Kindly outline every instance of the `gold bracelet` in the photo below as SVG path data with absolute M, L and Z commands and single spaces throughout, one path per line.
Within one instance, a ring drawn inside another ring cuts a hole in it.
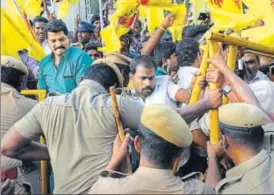
M 167 30 L 163 27 L 161 26 L 159 27 L 162 31 L 167 32 Z

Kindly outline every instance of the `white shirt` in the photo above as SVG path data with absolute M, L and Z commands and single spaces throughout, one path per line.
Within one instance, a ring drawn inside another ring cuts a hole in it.
M 186 89 L 190 89 L 191 87 L 191 83 L 194 75 L 198 73 L 199 73 L 199 69 L 194 67 L 180 67 L 178 71 L 178 77 L 179 79 L 178 84 L 180 87 L 181 88 Z
M 45 40 L 44 42 L 43 40 L 42 47 L 45 52 L 47 56 L 48 55 L 51 53 L 51 52 L 50 48 L 49 48 L 47 40 Z
M 173 108 L 177 108 L 177 105 L 175 97 L 179 89 L 180 91 L 180 87 L 172 82 L 169 77 L 170 76 L 163 75 L 165 76 L 157 76 L 155 77 L 156 81 L 156 84 L 155 89 L 151 95 L 147 97 L 145 101 L 145 105 L 154 104 L 163 104 L 171 106 Z
M 193 76 L 198 73 L 199 73 L 199 69 L 194 67 L 180 67 L 178 71 L 178 79 L 179 77 L 178 83 L 179 87 L 183 89 L 189 89 L 191 88 L 191 84 L 193 79 Z M 187 105 L 188 104 L 183 103 L 182 102 L 180 107 L 183 107 Z
M 266 75 L 262 72 L 258 70 L 255 77 L 250 81 L 249 80 L 249 84 L 250 84 L 263 80 L 268 80 L 270 79 L 266 76 L 268 75 Z

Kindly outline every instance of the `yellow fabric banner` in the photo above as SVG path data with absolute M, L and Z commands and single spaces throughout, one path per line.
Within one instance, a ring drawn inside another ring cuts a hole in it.
M 29 55 L 33 58 L 39 61 L 45 56 L 45 54 L 41 46 L 34 38 L 27 28 L 22 19 L 20 21 L 18 17 L 16 17 L 18 12 L 11 12 L 2 8 L 1 9 L 1 55 L 13 56 L 14 57 L 18 59 L 19 59 L 17 52 L 23 49 L 27 49 L 29 51 Z M 8 14 L 8 13 L 12 13 L 12 16 Z

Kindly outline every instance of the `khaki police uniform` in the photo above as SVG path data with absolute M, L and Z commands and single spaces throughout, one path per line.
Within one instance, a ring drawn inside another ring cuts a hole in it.
M 212 194 L 214 193 L 213 189 L 210 189 L 206 184 L 201 181 L 202 175 L 198 173 L 194 173 L 182 178 L 174 176 L 172 170 L 162 169 L 150 167 L 141 166 L 131 175 L 127 175 L 113 171 L 102 171 L 99 179 L 90 190 L 88 194 L 156 194 Z M 169 107 L 164 105 L 149 105 L 144 107 L 141 119 L 141 124 L 153 133 L 170 143 L 183 148 L 189 147 L 192 142 L 192 135 L 189 130 L 188 126 L 178 113 L 177 113 Z
M 216 187 L 217 194 L 274 194 L 274 165 L 273 156 L 264 149 L 263 150 L 248 160 L 238 165 L 231 169 L 226 172 L 226 178 L 220 181 Z M 219 114 L 220 126 L 228 131 L 233 131 L 228 129 L 231 127 L 235 128 L 239 131 L 248 131 L 247 133 L 252 131 L 252 128 L 262 126 L 266 124 L 268 118 L 262 110 L 254 106 L 248 104 L 242 103 L 233 103 L 219 108 Z
M 71 94 L 49 97 L 44 101 L 35 106 L 29 113 L 18 122 L 14 126 L 23 137 L 29 138 L 37 134 L 43 134 L 46 139 L 54 175 L 54 194 L 84 194 L 97 180 L 100 173 L 105 167 L 111 158 L 113 142 L 117 134 L 117 129 L 111 102 L 111 98 L 103 86 L 94 81 L 86 79 L 81 82 L 77 88 L 73 90 Z M 126 95 L 117 96 L 121 120 L 122 120 L 124 128 L 137 129 L 142 110 L 142 106 L 131 97 Z
M 13 87 L 5 83 L 1 83 L 1 139 L 5 135 L 10 128 L 19 120 L 23 117 L 33 108 L 38 101 L 27 98 L 23 96 Z M 13 68 L 22 72 L 28 74 L 27 68 L 20 61 L 8 56 L 1 56 L 1 65 L 4 66 Z M 1 170 L 6 170 L 22 166 L 22 162 L 19 160 L 9 158 L 1 155 Z M 22 185 L 27 183 L 21 172 L 19 168 L 17 169 L 18 176 L 15 183 L 14 182 L 15 188 L 15 194 L 19 194 L 26 193 L 26 188 Z

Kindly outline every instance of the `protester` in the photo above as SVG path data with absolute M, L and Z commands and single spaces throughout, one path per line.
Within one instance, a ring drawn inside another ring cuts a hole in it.
M 43 58 L 40 63 L 38 85 L 38 89 L 45 89 L 48 93 L 55 92 L 62 94 L 71 92 L 75 88 L 79 82 L 81 77 L 86 71 L 90 67 L 92 60 L 88 54 L 84 52 L 77 48 L 69 46 L 68 34 L 68 30 L 64 22 L 60 20 L 53 20 L 47 24 L 45 31 L 48 41 L 49 46 L 52 52 L 53 53 Z
M 222 194 L 246 193 L 251 194 L 269 194 L 274 193 L 274 188 L 273 184 L 274 180 L 274 168 L 273 157 L 263 149 L 264 130 L 261 127 L 267 123 L 267 115 L 261 110 L 255 106 L 244 103 L 233 103 L 219 108 L 219 116 L 220 128 L 223 135 L 223 139 L 219 144 L 215 145 L 208 144 L 208 160 L 209 166 L 207 174 L 206 183 L 211 187 L 216 187 L 216 194 Z M 222 180 L 221 179 L 218 169 L 217 160 L 217 155 L 222 152 L 222 148 L 233 161 L 236 166 L 226 172 L 226 178 Z
M 15 123 L 23 117 L 33 108 L 37 101 L 30 99 L 19 94 L 23 75 L 28 75 L 28 69 L 24 66 L 22 62 L 12 57 L 8 56 L 1 56 L 1 139 Z M 14 185 L 14 194 L 24 194 L 30 192 L 30 184 L 26 182 L 25 178 L 23 177 L 20 169 L 18 168 L 22 166 L 22 161 L 6 157 L 1 154 L 1 184 L 2 184 L 11 180 L 9 183 Z
M 263 74 L 259 69 L 260 64 L 259 57 L 254 54 L 250 53 L 245 53 L 242 58 L 243 62 L 244 62 L 244 66 L 246 70 L 245 72 L 246 72 L 244 80 L 248 83 L 252 83 L 257 81 L 260 80 L 268 80 L 268 79 L 267 75 Z
M 175 177 L 172 171 L 173 165 L 176 159 L 186 147 L 190 146 L 192 140 L 192 136 L 186 123 L 181 117 L 181 116 L 169 107 L 164 105 L 149 105 L 144 108 L 138 130 L 138 136 L 135 138 L 134 143 L 136 149 L 140 154 L 140 165 L 136 172 L 131 175 L 127 176 L 121 173 L 115 171 L 120 164 L 126 154 L 126 147 L 129 137 L 127 137 L 123 144 L 114 145 L 114 149 L 112 158 L 106 168 L 106 171 L 101 172 L 99 179 L 90 190 L 88 194 L 106 194 L 110 193 L 115 194 L 137 194 L 141 193 L 148 194 L 170 193 L 189 194 L 212 194 L 215 192 L 205 185 L 201 180 L 197 179 L 202 175 L 196 174 L 192 174 L 183 178 Z M 118 136 L 115 141 L 118 142 L 119 138 Z
M 167 76 L 170 63 L 172 56 L 174 56 L 176 47 L 176 44 L 175 44 L 171 42 L 159 42 L 156 46 L 153 51 L 152 57 L 156 62 L 157 63 L 156 76 L 165 75 Z
M 33 30 L 35 34 L 37 39 L 42 46 L 46 53 L 50 53 L 50 51 L 47 44 L 45 32 L 45 27 L 48 22 L 49 21 L 45 18 L 40 16 L 34 18 L 32 24 L 33 22 Z
M 98 45 L 94 43 L 90 42 L 87 44 L 86 45 L 85 49 L 89 56 L 94 60 L 96 60 L 103 57 L 103 53 L 99 51 L 98 50 L 99 47 L 101 47 L 101 45 Z
M 141 52 L 142 47 L 141 34 L 142 28 L 142 24 L 140 20 L 136 20 L 134 24 L 133 24 L 131 29 L 129 33 L 127 33 L 131 36 L 132 40 L 132 43 L 130 48 L 130 52 L 136 54 L 134 55 L 139 55 Z

